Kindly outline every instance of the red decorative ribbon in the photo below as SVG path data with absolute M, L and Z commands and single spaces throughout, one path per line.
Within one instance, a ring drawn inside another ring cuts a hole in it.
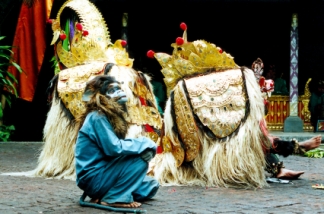
M 145 131 L 146 132 L 154 132 L 154 131 L 153 127 L 148 124 L 146 124 L 144 125 Z M 140 101 L 142 106 L 147 106 L 147 102 L 146 101 L 143 97 L 139 97 Z M 157 155 L 158 154 L 163 152 L 163 150 L 161 146 L 158 146 L 157 149 L 156 153 L 157 151 Z

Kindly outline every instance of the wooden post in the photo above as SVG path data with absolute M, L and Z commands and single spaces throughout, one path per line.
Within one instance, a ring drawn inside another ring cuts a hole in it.
M 289 104 L 290 108 L 290 115 L 286 119 L 284 122 L 284 132 L 303 132 L 303 122 L 299 116 L 298 118 L 298 47 L 299 49 L 298 42 L 298 17 L 296 13 L 292 15 L 292 21 L 290 35 L 290 100 Z

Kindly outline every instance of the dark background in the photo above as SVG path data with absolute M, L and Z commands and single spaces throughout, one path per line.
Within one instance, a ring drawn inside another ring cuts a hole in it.
M 253 61 L 259 56 L 265 64 L 265 73 L 270 64 L 275 64 L 278 72 L 283 73 L 286 80 L 289 85 L 290 35 L 292 13 L 298 13 L 299 39 L 299 94 L 303 94 L 306 81 L 310 78 L 319 79 L 324 73 L 324 35 L 323 31 L 324 21 L 324 0 L 305 1 L 297 0 L 193 0 L 172 1 L 163 0 L 150 1 L 114 0 L 97 0 L 93 1 L 105 18 L 110 32 L 112 42 L 120 38 L 122 30 L 122 13 L 127 12 L 129 17 L 128 34 L 128 45 L 131 57 L 135 59 L 134 67 L 140 70 L 146 66 L 155 79 L 162 82 L 163 77 L 160 71 L 160 67 L 156 60 L 147 58 L 145 53 L 151 49 L 157 52 L 171 53 L 172 49 L 170 45 L 183 33 L 179 26 L 182 21 L 188 25 L 188 41 L 202 39 L 215 44 L 234 57 L 235 62 L 239 65 L 250 67 Z M 55 75 L 49 61 L 53 55 L 53 46 L 48 46 L 45 55 L 44 62 L 39 77 L 37 89 L 33 102 L 28 102 L 18 99 L 13 105 L 11 109 L 6 109 L 5 120 L 6 124 L 14 124 L 17 129 L 11 140 L 20 141 L 42 141 L 42 132 L 49 107 L 47 103 L 45 91 L 49 80 Z M 6 42 L 11 45 L 20 8 L 19 1 L 0 0 L 7 4 L 7 8 L 0 19 L 0 35 L 7 35 Z M 63 0 L 55 0 L 50 18 L 55 18 L 58 10 L 64 2 Z M 52 38 L 51 26 L 47 26 L 47 43 L 49 44 Z

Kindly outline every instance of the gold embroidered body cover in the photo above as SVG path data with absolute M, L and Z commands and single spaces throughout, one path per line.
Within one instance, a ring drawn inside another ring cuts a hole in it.
M 168 136 L 163 136 L 162 141 L 163 151 L 167 153 L 170 152 L 171 152 L 175 160 L 175 166 L 177 167 L 181 166 L 181 165 L 185 159 L 185 152 L 180 143 L 178 139 L 179 138 L 174 138 L 174 142 L 171 142 L 171 141 Z
M 175 109 L 176 121 L 181 139 L 184 144 L 185 156 L 185 161 L 189 162 L 193 160 L 197 155 L 199 153 L 200 147 L 200 141 L 198 135 L 198 128 L 196 125 L 192 111 L 190 105 L 187 100 L 185 94 L 183 90 L 180 86 L 180 84 L 178 84 L 175 89 L 174 92 L 174 100 L 175 104 L 174 107 Z
M 210 129 L 219 139 L 230 135 L 237 129 L 245 115 L 247 97 L 245 93 L 241 69 L 234 69 L 223 72 L 215 72 L 208 74 L 185 80 L 186 85 L 194 112 L 196 113 L 202 123 Z

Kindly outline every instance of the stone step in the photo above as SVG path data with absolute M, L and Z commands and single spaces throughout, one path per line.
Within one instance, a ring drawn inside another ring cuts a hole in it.
M 280 139 L 289 141 L 293 138 L 297 139 L 299 142 L 304 141 L 318 135 L 321 135 L 322 137 L 322 143 L 324 143 L 324 136 L 323 138 L 324 132 L 315 132 L 317 133 L 311 132 L 286 132 L 274 131 L 270 131 L 270 133 L 271 135 L 279 137 Z

